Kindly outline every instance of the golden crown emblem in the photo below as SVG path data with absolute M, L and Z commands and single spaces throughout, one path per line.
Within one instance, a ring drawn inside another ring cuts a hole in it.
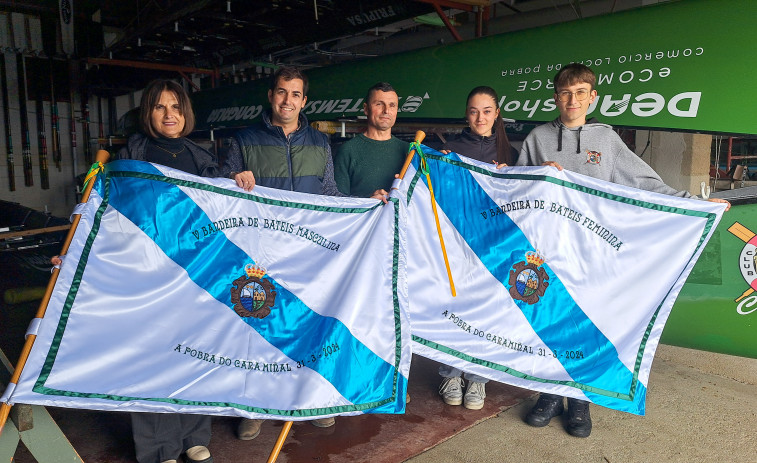
M 536 266 L 537 267 L 541 266 L 544 262 L 544 259 L 540 254 L 537 249 L 537 251 L 530 251 L 525 254 L 527 262 Z
M 262 266 L 257 264 L 247 264 L 245 267 L 245 271 L 248 276 L 249 277 L 261 279 L 266 273 L 266 269 Z

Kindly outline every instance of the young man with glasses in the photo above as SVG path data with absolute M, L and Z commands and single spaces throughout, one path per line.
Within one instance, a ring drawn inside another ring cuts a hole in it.
M 596 77 L 593 71 L 585 65 L 572 63 L 563 67 L 554 78 L 554 99 L 559 111 L 559 117 L 553 121 L 538 127 L 530 133 L 524 142 L 516 165 L 536 166 L 545 165 L 568 170 L 603 180 L 650 191 L 682 197 L 692 197 L 688 191 L 677 191 L 664 183 L 654 170 L 632 151 L 625 144 L 610 126 L 591 119 L 587 121 L 586 117 L 590 107 L 597 97 L 595 87 Z M 542 392 L 536 404 L 526 417 L 526 421 L 530 426 L 541 427 L 548 425 L 551 419 L 562 414 L 564 410 L 563 397 Z M 589 437 L 592 427 L 588 402 L 568 397 L 568 411 L 567 432 L 576 437 Z M 728 203 L 724 200 L 713 198 L 709 201 Z
M 600 123 L 594 118 L 587 120 L 587 112 L 597 97 L 595 73 L 588 67 L 578 63 L 572 63 L 563 67 L 554 78 L 554 99 L 559 111 L 559 117 L 553 121 L 538 127 L 531 132 L 524 142 L 516 165 L 549 165 L 579 173 L 603 180 L 650 191 L 682 197 L 692 197 L 689 192 L 676 190 L 666 185 L 652 168 L 626 146 L 610 125 Z

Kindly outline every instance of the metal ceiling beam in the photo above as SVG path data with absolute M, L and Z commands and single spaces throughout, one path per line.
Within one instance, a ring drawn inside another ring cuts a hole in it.
M 432 3 L 437 13 L 455 39 L 458 42 L 462 41 L 462 38 L 454 27 L 449 20 L 446 15 L 441 8 L 438 3 Z
M 219 76 L 217 70 L 206 69 L 166 64 L 147 62 L 98 58 L 86 58 L 87 64 L 112 66 L 145 69 L 169 71 L 177 72 L 188 81 L 192 85 L 196 87 L 186 73 L 210 75 L 212 79 L 212 87 L 214 87 Z
M 459 42 L 463 40 L 462 38 L 455 28 L 451 23 L 441 8 L 443 5 L 444 7 L 460 9 L 466 11 L 473 11 L 473 7 L 471 5 L 461 4 L 453 1 L 445 0 L 415 0 L 419 2 L 431 4 L 447 28 L 455 39 L 455 40 Z
M 580 3 L 579 5 L 579 0 L 569 0 L 568 2 L 569 4 L 573 9 L 579 19 L 582 19 L 583 17 L 581 10 Z M 613 7 L 614 9 L 614 4 Z
M 490 6 L 498 0 L 452 0 L 453 2 L 454 3 L 463 4 L 481 7 L 488 7 Z
M 474 11 L 474 6 L 470 4 L 463 3 L 452 0 L 416 0 L 417 2 L 431 4 L 437 7 L 443 7 L 459 9 L 470 12 Z M 488 5 L 488 1 L 484 2 Z
M 488 6 L 484 7 L 479 7 L 476 13 L 476 22 L 475 35 L 477 38 L 482 37 L 488 35 L 488 22 L 491 16 L 491 8 Z
M 464 40 L 463 39 L 441 9 L 442 6 L 476 13 L 476 18 L 475 37 L 481 37 L 486 34 L 488 29 L 487 25 L 490 15 L 490 10 L 491 0 L 462 0 L 458 1 L 450 0 L 415 0 L 419 2 L 431 4 L 457 42 Z
M 168 14 L 154 15 L 148 20 L 141 21 L 142 12 L 138 12 L 137 17 L 127 26 L 123 29 L 124 35 L 117 43 L 108 49 L 116 49 L 137 38 L 142 35 L 146 35 L 157 29 L 191 15 L 205 8 L 216 0 L 197 0 L 190 1 L 175 2 L 181 4 L 183 8 L 177 8 Z M 144 8 L 147 8 L 152 2 L 151 2 Z M 104 50 L 104 54 L 108 52 L 108 50 Z M 133 25 L 136 21 L 137 25 Z

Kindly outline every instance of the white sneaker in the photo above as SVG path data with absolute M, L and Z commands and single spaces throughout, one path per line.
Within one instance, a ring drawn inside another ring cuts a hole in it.
M 485 396 L 485 383 L 472 381 L 468 381 L 466 392 L 464 396 L 464 402 L 463 404 L 466 409 L 477 410 L 483 408 Z
M 461 405 L 463 401 L 463 393 L 462 391 L 463 381 L 461 377 L 448 377 L 443 379 L 439 389 L 439 393 L 442 397 L 444 402 L 449 405 Z

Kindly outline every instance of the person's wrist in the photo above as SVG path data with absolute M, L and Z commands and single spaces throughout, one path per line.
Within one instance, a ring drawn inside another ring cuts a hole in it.
M 234 179 L 235 177 L 239 172 L 233 171 L 231 173 L 230 171 L 229 177 L 230 179 Z

